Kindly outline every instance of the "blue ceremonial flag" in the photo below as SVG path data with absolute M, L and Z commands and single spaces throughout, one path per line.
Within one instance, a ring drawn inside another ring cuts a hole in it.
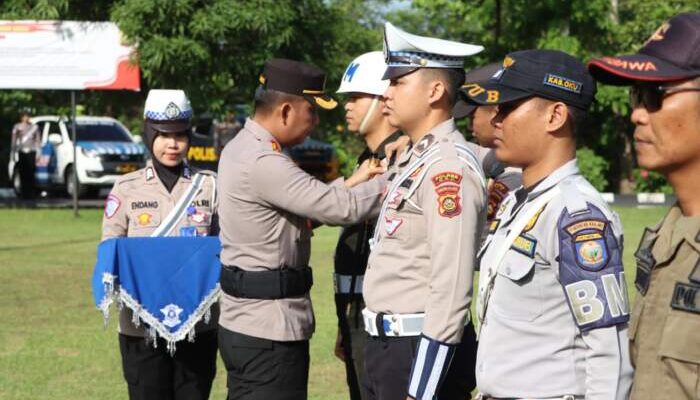
M 108 239 L 99 244 L 92 282 L 94 301 L 106 319 L 113 299 L 134 311 L 135 316 L 150 327 L 151 336 L 157 335 L 165 339 L 174 351 L 174 343 L 193 333 L 195 324 L 202 318 L 208 318 L 210 308 L 218 299 L 220 292 L 219 282 L 220 268 L 219 254 L 221 246 L 217 236 L 203 237 L 148 237 Z

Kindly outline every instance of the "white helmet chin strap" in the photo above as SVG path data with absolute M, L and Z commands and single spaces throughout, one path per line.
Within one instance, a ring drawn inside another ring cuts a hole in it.
M 366 131 L 367 126 L 373 115 L 376 110 L 379 103 L 379 96 L 374 96 L 374 97 L 367 111 L 360 124 L 358 131 L 359 134 L 364 135 Z

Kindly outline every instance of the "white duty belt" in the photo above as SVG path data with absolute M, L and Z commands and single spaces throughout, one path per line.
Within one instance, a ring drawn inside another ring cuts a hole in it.
M 423 329 L 424 317 L 424 313 L 408 314 L 387 314 L 383 315 L 382 325 L 383 329 L 383 335 L 381 335 L 377 328 L 377 320 L 378 314 L 364 308 L 362 312 L 365 330 L 370 336 L 402 337 L 407 336 L 419 336 Z
M 538 398 L 526 397 L 528 398 L 512 397 L 503 398 L 501 397 L 493 397 L 486 395 L 482 393 L 478 393 L 474 400 L 582 400 L 585 398 L 582 396 L 566 395 L 562 396 L 542 398 Z
M 420 336 L 423 330 L 425 315 L 424 313 L 401 314 L 382 314 L 382 321 L 383 335 L 378 330 L 378 318 L 379 314 L 364 308 L 362 312 L 365 330 L 370 336 L 404 337 L 409 336 Z M 465 326 L 470 322 L 470 315 L 468 311 Z

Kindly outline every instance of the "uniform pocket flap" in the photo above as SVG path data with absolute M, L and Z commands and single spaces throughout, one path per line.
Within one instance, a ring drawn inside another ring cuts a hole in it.
M 666 320 L 659 349 L 659 355 L 663 357 L 667 357 L 700 365 L 700 319 L 698 315 L 681 311 L 672 311 Z
M 503 260 L 499 268 L 498 273 L 514 281 L 520 280 L 529 274 L 535 264 L 535 260 L 512 250 L 510 250 Z

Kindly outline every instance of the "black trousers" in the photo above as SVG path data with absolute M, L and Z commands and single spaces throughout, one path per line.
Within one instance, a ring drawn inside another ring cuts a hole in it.
M 346 294 L 335 294 L 336 311 L 338 319 L 338 327 L 341 334 L 341 344 L 345 359 L 344 361 L 350 400 L 364 400 L 368 396 L 364 395 L 364 386 L 362 382 L 364 379 L 364 349 L 367 335 L 364 330 L 364 325 L 362 319 L 361 310 L 365 307 L 364 302 L 359 294 L 354 298 Z
M 366 383 L 366 392 L 370 400 L 405 400 L 408 394 L 408 387 L 413 360 L 415 356 L 420 337 L 369 337 L 365 351 Z M 465 328 L 461 342 L 457 348 L 444 381 L 436 397 L 439 400 L 461 400 L 470 399 L 472 390 L 476 387 L 475 373 L 476 353 L 476 337 L 473 325 L 469 323 Z
M 29 198 L 33 198 L 35 193 L 35 186 L 36 152 L 32 151 L 33 152 L 19 152 L 18 164 L 21 183 L 21 197 L 26 199 Z
M 172 357 L 168 352 L 166 342 L 162 339 L 158 338 L 157 349 L 143 338 L 119 334 L 119 340 L 123 366 L 124 377 L 128 385 L 129 399 L 137 400 L 207 400 L 209 396 L 216 370 L 217 332 L 214 330 L 197 334 L 195 342 L 191 343 L 186 340 L 177 343 L 176 352 Z
M 309 340 L 281 342 L 254 337 L 238 333 L 219 327 L 219 349 L 227 371 L 228 400 L 306 400 L 307 392 L 309 365 Z

